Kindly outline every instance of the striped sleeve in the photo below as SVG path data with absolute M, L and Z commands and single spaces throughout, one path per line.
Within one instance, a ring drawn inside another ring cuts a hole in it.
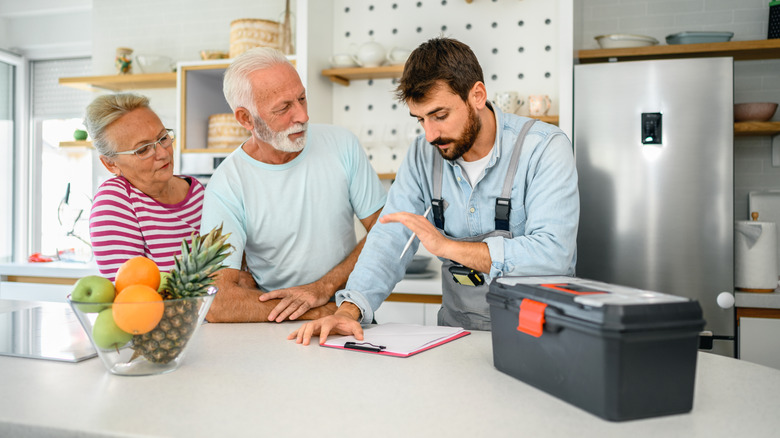
M 145 255 L 144 241 L 139 222 L 132 205 L 128 188 L 119 178 L 113 178 L 103 183 L 94 197 L 90 218 L 90 236 L 93 248 L 93 252 L 101 275 L 113 281 L 117 270 L 122 263 L 132 257 Z

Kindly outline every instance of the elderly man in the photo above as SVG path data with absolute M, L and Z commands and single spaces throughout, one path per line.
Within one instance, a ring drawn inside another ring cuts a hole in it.
M 219 290 L 207 316 L 211 322 L 237 322 L 282 321 L 286 319 L 311 319 L 334 313 L 335 304 L 330 301 L 336 291 L 343 288 L 365 241 L 356 242 L 354 215 L 358 218 L 367 231 L 375 224 L 386 199 L 385 191 L 355 136 L 343 128 L 308 123 L 306 91 L 295 69 L 280 52 L 266 48 L 255 48 L 236 58 L 225 73 L 223 91 L 237 121 L 253 135 L 218 167 L 207 186 L 201 230 L 206 231 L 222 223 L 236 251 L 225 261 L 228 268 L 221 271 L 216 281 Z M 245 264 L 254 282 L 242 273 L 242 254 L 245 254 Z
M 559 128 L 527 118 L 503 113 L 489 102 L 481 68 L 475 55 L 466 44 L 447 38 L 436 38 L 422 44 L 408 58 L 397 91 L 398 98 L 407 104 L 411 116 L 417 119 L 425 131 L 411 146 L 391 188 L 381 221 L 370 233 L 365 248 L 344 290 L 337 294 L 338 309 L 335 314 L 305 324 L 288 337 L 306 345 L 319 332 L 321 344 L 331 332 L 363 338 L 361 324 L 371 323 L 375 311 L 401 278 L 418 245 L 415 241 L 410 251 L 402 256 L 403 248 L 413 232 L 428 251 L 442 259 L 442 305 L 438 317 L 439 324 L 489 331 L 491 325 L 486 295 L 490 280 L 505 275 L 574 275 L 579 208 L 577 180 L 571 143 Z

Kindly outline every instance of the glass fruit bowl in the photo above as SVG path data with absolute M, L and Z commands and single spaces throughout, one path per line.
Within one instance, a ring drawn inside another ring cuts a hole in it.
M 212 303 L 217 288 L 211 287 L 207 296 L 147 302 L 97 303 L 74 301 L 68 295 L 68 300 L 104 365 L 111 373 L 119 375 L 150 375 L 166 373 L 176 370 L 181 364 Z

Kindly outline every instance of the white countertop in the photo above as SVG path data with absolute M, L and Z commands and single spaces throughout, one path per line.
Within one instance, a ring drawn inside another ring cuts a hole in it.
M 145 377 L 111 376 L 97 358 L 74 364 L 1 356 L 0 436 L 108 436 L 337 436 L 447 436 L 451 437 L 498 436 L 659 437 L 774 436 L 780 428 L 777 398 L 780 393 L 780 370 L 706 353 L 698 354 L 694 407 L 692 413 L 617 423 L 605 421 L 494 369 L 490 333 L 481 331 L 409 358 L 401 359 L 313 346 L 304 347 L 284 339 L 299 323 L 259 324 L 205 324 L 181 368 L 169 374 Z
M 39 263 L 0 263 L 0 276 L 9 276 L 7 275 L 38 277 L 75 278 L 80 278 L 87 275 L 98 274 L 98 268 L 94 261 L 89 263 L 56 261 L 51 262 Z
M 4 276 L 52 277 L 61 278 L 80 278 L 87 275 L 99 275 L 96 263 L 58 262 L 42 263 L 0 263 L 0 279 Z M 437 258 L 431 262 L 429 269 L 431 277 L 422 279 L 414 278 L 405 278 L 397 284 L 393 292 L 403 294 L 441 295 L 441 275 L 440 268 L 441 264 Z
M 735 306 L 742 308 L 759 308 L 780 309 L 780 290 L 776 289 L 774 292 L 766 293 L 744 292 L 735 292 Z

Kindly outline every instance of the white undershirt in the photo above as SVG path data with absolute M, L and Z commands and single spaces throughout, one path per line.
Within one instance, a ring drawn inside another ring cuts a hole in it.
M 472 187 L 472 189 L 478 179 L 482 174 L 488 163 L 491 156 L 492 148 L 483 158 L 481 158 L 475 161 L 467 162 L 462 157 L 457 159 L 456 163 L 460 165 L 467 180 Z

